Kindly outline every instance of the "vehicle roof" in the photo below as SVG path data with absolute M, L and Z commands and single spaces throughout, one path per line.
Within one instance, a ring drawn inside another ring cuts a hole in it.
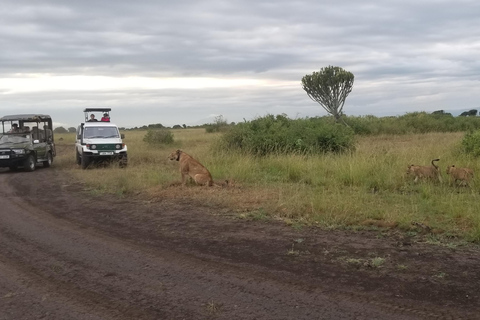
M 111 108 L 86 108 L 85 107 L 84 112 L 110 112 L 111 110 Z
M 7 115 L 0 118 L 0 121 L 13 121 L 20 120 L 28 122 L 29 121 L 35 122 L 38 121 L 46 121 L 51 119 L 52 118 L 48 115 L 42 114 L 19 114 L 15 115 Z
M 84 127 L 88 127 L 93 126 L 91 127 L 96 127 L 100 126 L 101 127 L 106 126 L 106 127 L 110 126 L 117 127 L 117 125 L 111 122 L 101 121 L 93 121 L 91 122 L 87 122 L 83 123 Z

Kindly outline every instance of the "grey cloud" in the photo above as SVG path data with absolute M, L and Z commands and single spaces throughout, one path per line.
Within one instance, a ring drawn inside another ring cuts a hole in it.
M 71 122 L 65 109 L 78 111 L 87 106 L 103 105 L 116 106 L 120 115 L 135 109 L 149 111 L 171 124 L 176 124 L 179 110 L 189 118 L 184 122 L 194 122 L 211 114 L 221 114 L 236 121 L 268 113 L 286 113 L 291 116 L 322 114 L 322 109 L 307 97 L 300 85 L 301 76 L 329 65 L 339 65 L 355 74 L 356 82 L 345 107 L 346 114 L 399 112 L 424 108 L 430 110 L 451 106 L 471 108 L 478 96 L 474 88 L 480 77 L 480 30 L 477 22 L 480 3 L 476 1 L 423 1 L 401 0 L 384 2 L 372 1 L 283 1 L 153 1 L 118 1 L 3 0 L 0 16 L 4 26 L 0 31 L 0 78 L 25 73 L 46 73 L 54 75 L 82 75 L 168 77 L 241 77 L 298 82 L 298 87 L 257 88 L 252 90 L 143 90 L 121 94 L 116 91 L 90 92 L 50 92 L 6 95 L 0 90 L 1 112 L 12 110 L 5 106 L 49 108 L 67 123 Z M 124 125 L 141 125 L 144 118 L 135 115 L 121 120 Z M 453 90 L 458 84 L 462 83 L 461 90 Z

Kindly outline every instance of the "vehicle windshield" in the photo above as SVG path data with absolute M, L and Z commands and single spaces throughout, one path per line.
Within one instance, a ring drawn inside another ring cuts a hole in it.
M 84 130 L 84 139 L 103 138 L 119 138 L 120 136 L 118 131 L 116 127 L 85 127 Z
M 31 136 L 28 134 L 5 134 L 0 136 L 0 145 L 3 144 L 16 144 L 27 143 L 31 142 Z

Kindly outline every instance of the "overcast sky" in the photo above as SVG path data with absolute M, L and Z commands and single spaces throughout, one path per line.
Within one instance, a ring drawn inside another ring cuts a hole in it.
M 177 124 L 195 125 L 214 121 L 213 117 L 221 115 L 229 122 L 237 122 L 271 114 L 285 113 L 292 118 L 317 116 L 326 114 L 319 104 L 311 100 L 301 86 L 301 77 L 330 65 L 342 67 L 355 75 L 354 87 L 345 103 L 344 112 L 348 115 L 400 115 L 411 111 L 464 110 L 480 108 L 480 0 L 403 0 L 367 1 L 353 0 L 333 1 L 311 0 L 290 1 L 234 0 L 213 1 L 191 0 L 92 0 L 72 1 L 50 0 L 1 0 L 0 12 L 0 115 L 23 113 L 51 114 L 57 126 L 77 126 L 83 119 L 83 109 L 87 107 L 112 107 L 112 120 L 120 126 L 131 127 L 154 123 L 170 126 Z

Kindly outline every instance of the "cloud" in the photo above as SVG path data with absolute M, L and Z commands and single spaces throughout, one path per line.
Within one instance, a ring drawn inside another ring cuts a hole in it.
M 355 74 L 355 84 L 343 110 L 348 114 L 366 114 L 387 115 L 422 110 L 477 108 L 480 67 L 480 38 L 476 30 L 480 2 L 463 0 L 454 2 L 445 0 L 411 1 L 316 1 L 310 0 L 288 1 L 193 1 L 189 0 L 169 1 L 115 1 L 3 0 L 0 15 L 3 27 L 0 31 L 0 111 L 4 114 L 20 111 L 50 113 L 58 122 L 74 126 L 83 118 L 83 107 L 106 106 L 114 108 L 112 114 L 122 126 L 140 126 L 149 122 L 170 125 L 181 123 L 196 123 L 212 114 L 222 115 L 230 121 L 241 121 L 270 113 L 274 114 L 285 113 L 292 117 L 326 114 L 319 105 L 309 99 L 299 84 L 303 76 L 328 65 L 340 66 Z

